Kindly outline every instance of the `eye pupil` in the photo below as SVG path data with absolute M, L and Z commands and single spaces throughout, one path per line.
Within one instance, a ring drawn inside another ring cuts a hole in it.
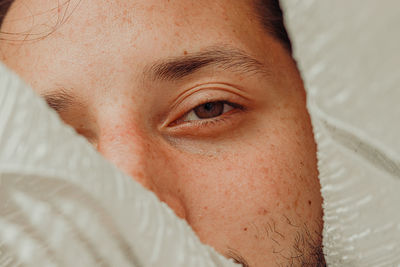
M 207 103 L 204 105 L 204 109 L 208 111 L 212 111 L 215 106 L 215 104 L 213 103 Z
M 222 115 L 224 110 L 224 103 L 221 101 L 217 102 L 209 102 L 199 106 L 194 109 L 195 115 L 202 119 L 204 119 L 216 117 Z

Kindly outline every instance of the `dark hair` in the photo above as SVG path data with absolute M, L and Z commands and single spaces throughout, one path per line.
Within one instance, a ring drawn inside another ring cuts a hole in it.
M 286 30 L 284 24 L 283 14 L 280 5 L 279 0 L 255 0 L 255 9 L 259 19 L 262 24 L 266 29 L 270 33 L 281 42 L 287 48 L 290 53 L 292 52 L 292 45 Z
M 0 2 L 0 27 L 2 23 L 4 18 L 8 11 L 11 5 L 14 1 L 15 0 L 4 0 Z
M 276 38 L 287 48 L 290 53 L 292 52 L 292 48 L 291 43 L 284 25 L 282 11 L 278 0 L 254 0 L 255 5 L 254 7 L 259 20 L 269 33 L 270 33 Z M 10 7 L 14 0 L 0 0 L 0 27 L 2 22 Z

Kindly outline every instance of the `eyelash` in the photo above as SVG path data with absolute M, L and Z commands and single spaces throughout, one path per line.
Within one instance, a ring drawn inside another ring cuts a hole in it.
M 229 120 L 230 115 L 232 115 L 237 112 L 245 110 L 245 109 L 242 105 L 224 100 L 214 100 L 210 101 L 206 101 L 201 104 L 197 105 L 193 108 L 191 109 L 178 119 L 169 125 L 172 126 L 178 126 L 191 124 L 193 126 L 191 127 L 202 128 L 211 127 L 217 124 L 220 124 L 227 123 Z M 187 121 L 179 122 L 180 121 L 191 112 L 195 110 L 198 107 L 204 105 L 208 103 L 219 103 L 217 102 L 221 102 L 224 104 L 230 105 L 233 109 L 220 115 L 213 118 Z

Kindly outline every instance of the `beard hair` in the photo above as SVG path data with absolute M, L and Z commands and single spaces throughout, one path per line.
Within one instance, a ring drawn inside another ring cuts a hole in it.
M 274 250 L 275 258 L 275 265 L 284 267 L 289 266 L 297 266 L 320 267 L 326 266 L 325 257 L 323 253 L 322 238 L 322 222 L 315 222 L 317 226 L 316 230 L 311 233 L 308 226 L 305 222 L 303 225 L 294 225 L 285 215 L 284 217 L 289 226 L 289 227 L 296 228 L 296 234 L 293 240 L 292 246 L 289 248 L 283 248 L 279 250 Z M 235 263 L 241 264 L 244 267 L 254 267 L 249 264 L 245 257 L 235 250 L 230 248 L 227 257 L 234 259 Z M 274 221 L 272 219 L 271 222 L 267 224 L 269 226 L 263 229 L 267 232 L 266 236 L 274 242 L 277 243 L 276 239 L 274 239 L 274 233 L 284 239 L 284 237 L 276 228 Z

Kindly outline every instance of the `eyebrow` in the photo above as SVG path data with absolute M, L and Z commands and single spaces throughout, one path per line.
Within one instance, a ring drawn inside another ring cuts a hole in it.
M 71 107 L 72 106 L 82 106 L 81 102 L 76 98 L 72 91 L 68 90 L 64 88 L 60 87 L 51 91 L 39 94 L 45 99 L 46 103 L 47 101 L 48 106 L 58 112 L 64 111 Z
M 266 66 L 254 58 L 243 51 L 235 48 L 228 48 L 217 46 L 212 46 L 203 51 L 192 53 L 178 57 L 174 57 L 161 61 L 155 63 L 145 70 L 145 76 L 151 76 L 153 79 L 158 80 L 169 81 L 182 79 L 203 69 L 209 67 L 215 67 L 224 70 L 229 70 L 234 72 L 238 72 L 246 74 L 250 74 L 261 73 L 268 74 L 269 72 Z
M 265 65 L 243 51 L 235 48 L 230 48 L 218 46 L 207 47 L 204 51 L 191 53 L 181 56 L 164 59 L 156 62 L 144 69 L 144 77 L 149 77 L 154 80 L 170 81 L 174 81 L 182 79 L 199 71 L 208 67 L 215 67 L 221 69 L 250 75 L 259 73 L 266 74 L 270 73 Z M 62 87 L 41 94 L 49 106 L 57 112 L 65 111 L 74 105 L 83 106 L 73 94 L 73 89 L 68 90 Z
M 228 251 L 226 255 L 229 258 L 231 258 L 235 260 L 236 262 L 237 263 L 242 265 L 242 267 L 250 267 L 250 266 L 244 257 L 237 251 L 231 248 L 228 248 Z

